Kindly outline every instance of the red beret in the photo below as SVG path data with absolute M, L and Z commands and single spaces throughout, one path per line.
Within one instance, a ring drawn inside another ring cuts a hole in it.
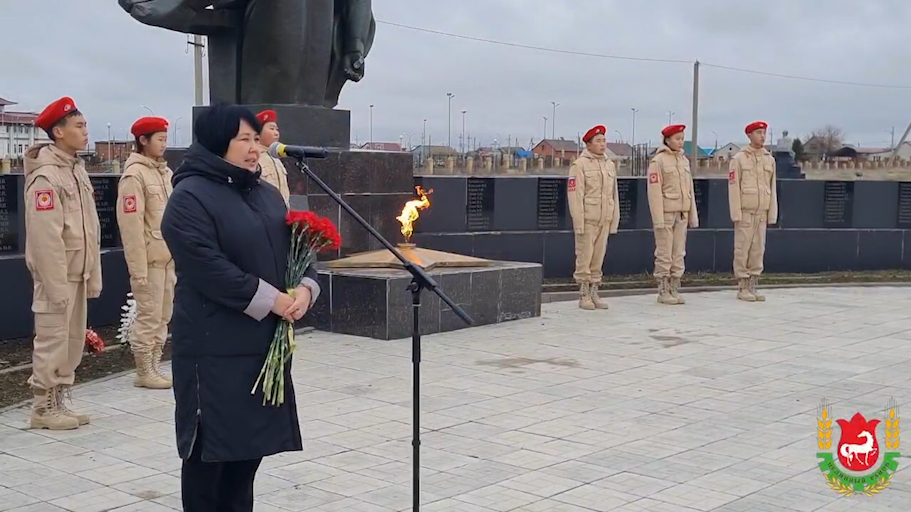
M 749 135 L 751 133 L 756 130 L 761 129 L 767 129 L 768 126 L 766 122 L 761 121 L 757 121 L 747 125 L 745 129 L 745 133 Z
M 277 115 L 275 111 L 271 110 L 266 110 L 257 114 L 256 117 L 261 124 L 264 124 L 268 122 L 277 122 Z
M 62 97 L 47 106 L 39 115 L 35 121 L 35 125 L 43 130 L 48 131 L 59 121 L 67 115 L 77 110 L 76 106 L 73 99 L 69 97 Z
M 675 134 L 683 132 L 686 128 L 686 126 L 682 124 L 677 124 L 673 125 L 670 125 L 664 128 L 661 132 L 662 136 L 666 138 L 671 136 Z
M 605 135 L 606 129 L 604 125 L 599 125 L 592 128 L 586 132 L 582 138 L 582 141 L 586 143 L 590 142 L 596 135 Z
M 131 128 L 131 132 L 134 137 L 138 137 L 142 135 L 147 135 L 158 132 L 167 132 L 169 124 L 167 120 L 161 117 L 142 117 L 133 124 Z

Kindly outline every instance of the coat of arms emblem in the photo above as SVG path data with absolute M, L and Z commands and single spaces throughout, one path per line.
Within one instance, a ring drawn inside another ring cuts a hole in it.
M 898 466 L 900 435 L 900 422 L 898 405 L 891 399 L 885 410 L 885 416 L 882 422 L 878 419 L 868 419 L 858 411 L 849 419 L 838 419 L 834 422 L 840 427 L 840 437 L 834 453 L 831 452 L 833 423 L 830 404 L 824 399 L 820 404 L 817 420 L 817 435 L 819 467 L 823 473 L 830 488 L 843 495 L 850 496 L 860 493 L 871 497 L 880 492 L 890 485 L 892 477 Z M 884 448 L 877 439 L 877 426 L 884 424 Z

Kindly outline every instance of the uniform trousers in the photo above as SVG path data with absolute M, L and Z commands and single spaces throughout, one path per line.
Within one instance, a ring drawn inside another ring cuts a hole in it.
M 751 276 L 759 276 L 763 270 L 763 261 L 766 243 L 766 235 L 768 216 L 767 212 L 754 212 L 742 211 L 740 222 L 735 223 L 734 236 L 734 250 L 733 267 L 735 278 L 740 279 L 745 279 Z
M 33 346 L 33 370 L 28 382 L 33 389 L 49 390 L 59 386 L 72 386 L 75 378 L 75 371 L 81 361 L 85 346 L 87 315 L 87 297 L 85 281 L 69 281 L 65 284 L 67 288 L 67 305 L 55 304 L 49 300 L 44 284 L 37 277 L 34 281 L 32 309 L 34 314 L 35 334 Z
M 131 339 L 131 350 L 137 354 L 150 354 L 155 346 L 163 346 L 166 340 L 168 327 L 173 311 L 173 298 L 176 279 L 173 262 L 166 267 L 151 267 L 147 269 L 147 283 L 141 285 L 135 280 L 131 278 L 131 288 L 136 304 L 136 318 Z
M 685 270 L 686 238 L 688 223 L 688 212 L 683 212 L 664 213 L 663 226 L 654 228 L 655 240 L 655 258 L 654 273 L 655 277 L 662 278 L 672 277 L 679 278 L 683 276 Z
M 205 462 L 201 460 L 203 429 L 201 423 L 197 428 L 197 436 L 193 450 L 189 458 L 182 463 L 181 478 L 181 495 L 184 512 L 252 512 L 254 503 L 254 478 L 263 459 L 222 462 Z
M 578 283 L 601 283 L 603 275 L 602 265 L 605 256 L 610 227 L 607 223 L 600 227 L 597 222 L 585 222 L 582 234 L 575 234 L 575 263 L 574 280 Z

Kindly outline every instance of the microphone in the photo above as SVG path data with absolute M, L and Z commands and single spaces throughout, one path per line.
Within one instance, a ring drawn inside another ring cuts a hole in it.
M 269 146 L 268 153 L 272 156 L 276 158 L 293 157 L 301 159 L 307 158 L 324 159 L 328 157 L 329 153 L 327 149 L 319 147 L 300 146 L 286 145 L 279 142 L 274 142 Z

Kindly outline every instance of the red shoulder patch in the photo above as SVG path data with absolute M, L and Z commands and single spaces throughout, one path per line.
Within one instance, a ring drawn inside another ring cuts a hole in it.
M 123 209 L 124 213 L 135 213 L 137 210 L 137 201 L 135 195 L 126 195 L 123 200 Z
M 568 191 L 573 193 L 576 189 L 576 180 L 573 176 L 568 179 Z
M 659 183 L 659 178 L 657 173 L 655 172 L 654 172 L 649 174 L 649 183 L 651 184 L 655 184 Z
M 730 172 L 729 170 L 729 182 L 731 183 L 735 183 L 736 181 L 736 175 L 735 171 L 731 170 Z
M 35 192 L 36 210 L 41 211 L 54 210 L 55 206 L 54 194 L 53 190 L 39 190 Z

